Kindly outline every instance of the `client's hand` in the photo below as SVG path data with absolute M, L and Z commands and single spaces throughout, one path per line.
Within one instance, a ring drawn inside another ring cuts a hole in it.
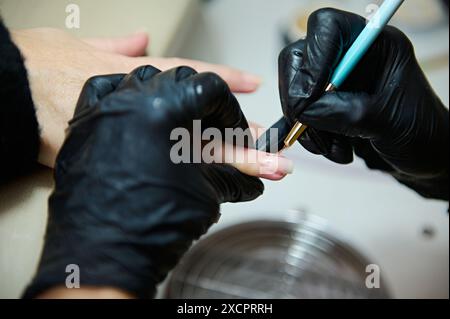
M 112 287 L 129 293 L 133 296 L 144 298 L 152 296 L 156 286 L 176 264 L 183 254 L 219 217 L 220 203 L 250 201 L 263 194 L 263 185 L 259 179 L 245 175 L 229 165 L 214 163 L 174 164 L 174 158 L 180 153 L 173 151 L 178 142 L 173 139 L 174 130 L 187 132 L 192 138 L 188 144 L 201 144 L 193 129 L 193 120 L 201 120 L 203 131 L 247 130 L 248 125 L 237 101 L 224 81 L 217 75 L 210 73 L 196 73 L 192 68 L 182 67 L 163 72 L 149 66 L 139 68 L 127 76 L 119 75 L 95 77 L 85 85 L 69 128 L 67 138 L 58 157 L 55 172 L 56 187 L 49 201 L 49 219 L 44 250 L 37 275 L 26 293 L 26 297 L 62 297 L 81 296 L 79 292 L 64 288 L 66 277 L 65 269 L 68 264 L 76 264 L 80 268 L 81 287 L 90 297 L 93 287 Z M 55 287 L 54 294 L 41 294 Z M 219 145 L 228 140 L 221 134 Z M 239 146 L 251 145 L 251 139 Z
M 149 64 L 165 70 L 182 65 L 188 65 L 200 72 L 209 71 L 215 72 L 227 81 L 233 91 L 238 92 L 251 92 L 257 89 L 260 80 L 253 76 L 227 67 L 194 61 L 183 60 L 174 58 L 169 59 L 146 57 L 135 57 L 144 54 L 148 43 L 148 38 L 146 34 L 138 34 L 126 38 L 112 39 L 87 39 L 83 41 L 73 37 L 66 32 L 55 29 L 31 29 L 11 32 L 13 40 L 24 55 L 33 97 L 41 130 L 41 149 L 38 162 L 50 167 L 54 166 L 56 156 L 64 140 L 64 133 L 68 122 L 73 116 L 76 101 L 86 80 L 95 75 L 119 73 L 127 73 L 139 66 Z

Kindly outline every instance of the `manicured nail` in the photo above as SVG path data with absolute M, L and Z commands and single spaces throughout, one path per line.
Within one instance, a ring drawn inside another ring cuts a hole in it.
M 284 157 L 276 155 L 266 154 L 264 159 L 261 159 L 260 164 L 261 162 L 260 175 L 285 175 L 292 174 L 294 170 L 294 163 L 290 160 Z
M 260 84 L 262 83 L 262 77 L 252 74 L 248 73 L 244 73 L 243 76 L 245 81 L 248 82 Z
M 262 78 L 248 73 L 243 73 L 242 80 L 243 78 L 243 84 L 248 90 L 252 90 L 256 89 L 260 86 L 262 82 Z
M 282 174 L 292 174 L 294 171 L 294 162 L 284 157 L 279 157 L 279 162 L 278 160 L 279 165 L 278 168 L 277 173 Z

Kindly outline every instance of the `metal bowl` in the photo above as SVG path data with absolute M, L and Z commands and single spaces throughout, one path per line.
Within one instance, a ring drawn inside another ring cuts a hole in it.
M 350 246 L 337 238 L 323 219 L 302 214 L 293 220 L 257 220 L 235 225 L 216 232 L 199 241 L 185 256 L 172 274 L 165 292 L 167 298 L 188 299 L 231 299 L 235 298 L 258 299 L 292 299 L 329 298 L 334 299 L 363 298 L 390 298 L 384 284 L 382 289 L 370 289 L 366 287 L 366 268 L 370 263 L 365 257 Z

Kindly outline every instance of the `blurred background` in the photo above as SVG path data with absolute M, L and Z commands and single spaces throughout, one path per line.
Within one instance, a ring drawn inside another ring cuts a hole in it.
M 448 203 L 424 199 L 386 175 L 368 170 L 361 161 L 342 167 L 308 153 L 298 145 L 285 154 L 296 162 L 296 173 L 280 183 L 266 183 L 266 191 L 263 197 L 252 203 L 223 206 L 221 223 L 213 228 L 212 233 L 243 222 L 256 220 L 291 221 L 305 222 L 305 216 L 317 216 L 331 236 L 365 257 L 363 261 L 379 265 L 383 282 L 392 298 L 449 298 L 449 236 Z M 81 11 L 81 29 L 68 31 L 80 36 L 104 36 L 125 34 L 141 29 L 147 30 L 152 38 L 149 54 L 161 56 L 176 56 L 229 65 L 255 73 L 264 79 L 262 87 L 255 94 L 238 96 L 248 119 L 268 127 L 282 116 L 278 93 L 277 59 L 280 51 L 286 44 L 304 35 L 308 14 L 321 7 L 330 6 L 347 10 L 367 16 L 379 1 L 353 0 L 315 1 L 309 0 L 175 0 L 171 1 L 153 0 L 104 1 L 0 0 L 0 12 L 7 25 L 12 28 L 47 26 L 64 28 L 65 6 L 70 3 L 79 4 Z M 41 246 L 46 214 L 46 199 L 52 187 L 51 172 L 43 171 L 0 192 L 0 297 L 17 297 L 33 273 Z M 414 44 L 418 58 L 434 88 L 445 104 L 449 106 L 449 44 L 448 1 L 432 0 L 406 0 L 405 4 L 392 22 L 406 33 Z

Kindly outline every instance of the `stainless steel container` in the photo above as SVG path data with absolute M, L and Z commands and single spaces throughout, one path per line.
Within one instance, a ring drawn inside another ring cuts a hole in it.
M 219 298 L 240 298 L 257 299 L 280 298 L 286 299 L 325 298 L 341 299 L 354 298 L 390 298 L 386 286 L 382 282 L 380 289 L 370 289 L 366 287 L 366 267 L 372 263 L 348 244 L 339 239 L 323 219 L 302 214 L 295 217 L 282 220 L 255 220 L 232 226 L 214 233 L 199 241 L 185 256 L 172 274 L 165 292 L 167 298 L 195 299 L 204 298 L 214 299 Z

